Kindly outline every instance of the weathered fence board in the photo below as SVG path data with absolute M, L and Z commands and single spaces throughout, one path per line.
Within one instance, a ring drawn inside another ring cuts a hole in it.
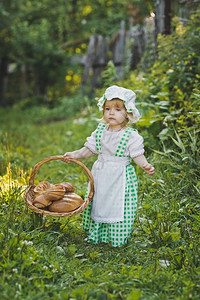
M 118 77 L 118 79 L 122 79 L 123 77 L 123 65 L 125 49 L 126 42 L 125 23 L 123 20 L 121 23 L 119 33 L 118 31 L 118 36 L 113 46 L 112 53 L 112 58 L 114 65 L 115 63 L 116 70 Z

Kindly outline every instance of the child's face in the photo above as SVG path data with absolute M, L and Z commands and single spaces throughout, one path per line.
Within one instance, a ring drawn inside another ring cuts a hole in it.
M 116 129 L 121 127 L 127 116 L 127 113 L 122 100 L 115 99 L 113 100 L 105 101 L 104 110 L 104 117 L 105 121 L 109 124 L 110 127 L 116 128 Z

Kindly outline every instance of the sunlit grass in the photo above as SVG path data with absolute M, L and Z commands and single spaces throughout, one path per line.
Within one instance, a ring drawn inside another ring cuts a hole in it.
M 6 135 L 2 133 L 1 142 L 4 153 L 1 159 L 4 166 L 1 170 L 1 184 L 0 203 L 1 231 L 0 240 L 1 256 L 0 260 L 1 284 L 1 294 L 4 299 L 36 299 L 40 298 L 63 299 L 198 299 L 199 250 L 198 245 L 199 238 L 198 195 L 198 174 L 195 168 L 199 160 L 199 156 L 196 135 L 188 135 L 188 143 L 187 147 L 180 136 L 173 135 L 170 152 L 163 146 L 163 151 L 154 149 L 148 159 L 156 166 L 156 175 L 150 178 L 142 170 L 137 168 L 139 187 L 139 202 L 137 216 L 132 237 L 128 244 L 121 248 L 113 248 L 109 245 L 96 245 L 88 244 L 81 225 L 82 220 L 81 215 L 65 218 L 42 217 L 29 210 L 26 206 L 23 199 L 23 192 L 28 183 L 33 166 L 38 162 L 49 156 L 59 154 L 76 149 L 82 146 L 86 138 L 96 126 L 95 115 L 89 116 L 78 115 L 75 122 L 70 120 L 40 124 L 25 121 L 20 123 L 15 130 L 11 120 Z M 66 164 L 61 161 L 56 161 L 43 165 L 36 176 L 36 182 L 46 179 L 58 182 L 68 179 L 75 184 L 78 192 L 84 195 L 88 179 L 72 164 Z M 95 158 L 93 157 L 83 161 L 90 169 Z M 25 158 L 17 152 L 26 153 Z

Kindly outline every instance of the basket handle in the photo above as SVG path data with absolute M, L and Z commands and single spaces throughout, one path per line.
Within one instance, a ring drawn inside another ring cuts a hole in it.
M 34 185 L 34 182 L 35 176 L 41 166 L 47 162 L 54 160 L 61 160 L 65 162 L 64 160 L 64 156 L 60 156 L 62 155 L 58 156 L 52 156 L 45 159 L 35 165 L 32 172 L 29 182 L 29 185 L 32 186 Z M 93 177 L 89 169 L 80 161 L 76 159 L 70 159 L 70 161 L 75 163 L 81 166 L 84 170 L 89 180 L 90 184 L 90 190 L 88 196 L 88 197 L 90 200 L 93 196 L 94 192 L 94 182 Z

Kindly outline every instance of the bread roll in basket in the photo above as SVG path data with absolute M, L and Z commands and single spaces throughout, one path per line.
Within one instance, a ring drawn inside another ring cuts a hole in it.
M 35 176 L 41 166 L 46 163 L 53 160 L 61 160 L 67 164 L 64 160 L 64 156 L 52 156 L 45 159 L 35 165 L 32 172 L 29 182 L 29 186 L 24 193 L 24 198 L 25 202 L 29 209 L 33 210 L 36 213 L 49 216 L 62 217 L 66 217 L 74 215 L 82 212 L 89 204 L 92 200 L 94 192 L 94 183 L 92 175 L 90 171 L 83 163 L 76 159 L 73 159 L 70 161 L 82 167 L 87 176 L 89 180 L 89 187 L 90 187 L 87 199 L 83 200 L 80 196 L 74 193 L 74 189 L 72 184 L 68 183 L 64 183 L 58 184 L 53 185 L 45 181 L 41 182 L 39 185 L 35 186 L 34 183 Z M 51 193 L 51 196 L 54 196 L 54 201 L 51 200 L 47 203 L 43 202 L 45 205 L 42 207 L 37 207 L 36 202 L 37 196 L 40 197 L 40 196 L 48 200 L 48 197 L 45 197 L 45 193 L 47 193 L 47 191 Z M 62 207 L 64 207 L 64 203 L 68 195 L 70 195 L 68 200 L 70 201 L 70 197 L 73 198 L 73 204 L 71 205 L 72 211 L 68 211 L 62 212 Z M 56 213 L 50 205 L 55 205 L 56 202 L 59 202 L 57 205 L 57 210 Z M 43 208 L 48 205 L 49 210 Z M 61 205 L 59 201 L 62 201 Z M 58 198 L 62 200 L 57 200 Z
M 70 192 L 70 193 L 65 194 L 62 199 L 58 200 L 59 201 L 54 201 L 48 208 L 48 210 L 54 212 L 54 211 L 59 212 L 69 212 L 74 210 L 81 206 L 84 202 L 84 201 L 79 195 Z
M 52 204 L 52 201 L 55 201 L 60 199 L 63 198 L 67 190 L 66 188 L 67 182 L 66 185 L 62 184 L 57 184 L 53 185 L 46 181 L 41 181 L 34 189 L 34 193 L 33 205 L 37 207 L 38 208 L 44 208 Z

